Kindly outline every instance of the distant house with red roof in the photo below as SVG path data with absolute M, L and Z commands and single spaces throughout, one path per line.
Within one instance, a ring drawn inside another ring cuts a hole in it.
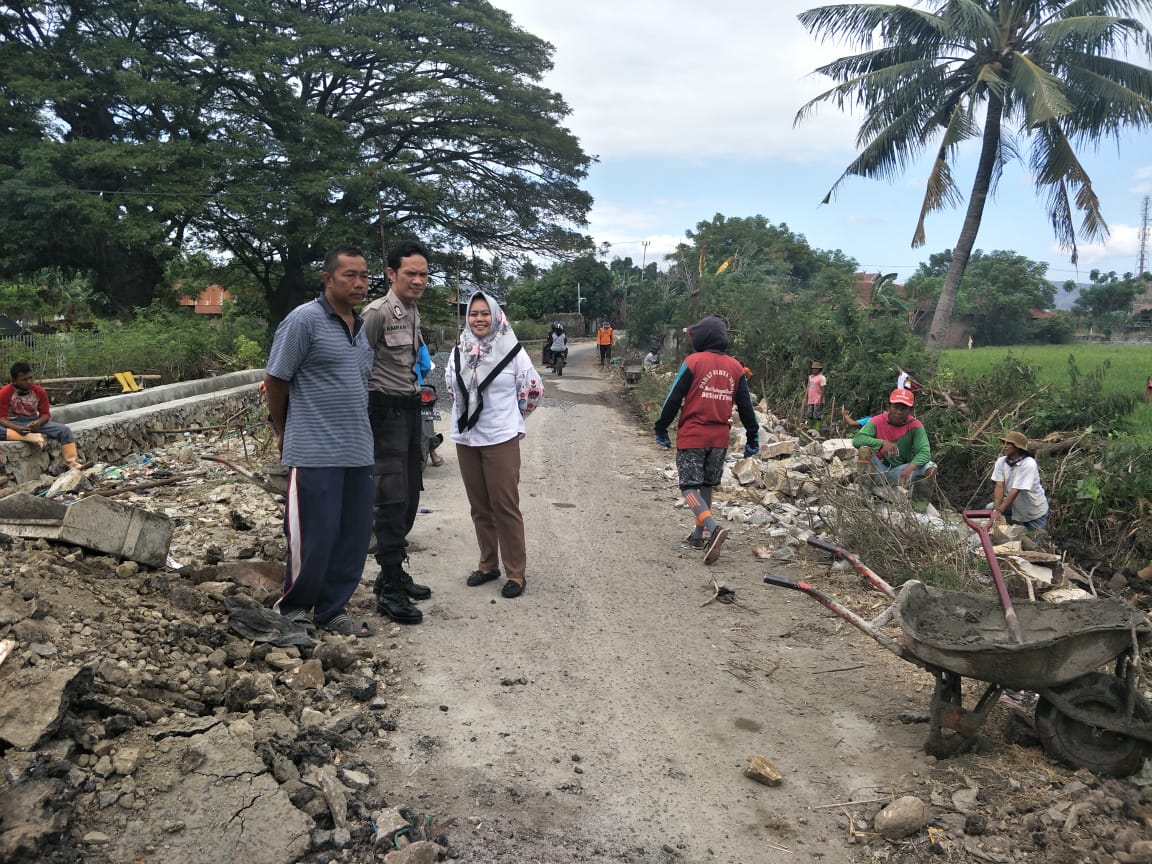
M 191 307 L 197 315 L 221 316 L 223 312 L 223 303 L 233 300 L 230 294 L 224 287 L 215 283 L 205 288 L 197 298 L 186 295 L 181 295 L 178 302 L 181 307 Z

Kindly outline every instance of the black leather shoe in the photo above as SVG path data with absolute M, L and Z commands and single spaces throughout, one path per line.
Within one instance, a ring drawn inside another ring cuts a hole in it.
M 410 603 L 407 597 L 382 592 L 377 599 L 376 610 L 378 614 L 383 615 L 400 624 L 420 624 L 423 619 L 423 614 L 419 609 Z
M 500 570 L 498 569 L 491 571 L 485 571 L 475 570 L 466 578 L 466 585 L 469 587 L 477 587 L 500 578 L 502 574 Z

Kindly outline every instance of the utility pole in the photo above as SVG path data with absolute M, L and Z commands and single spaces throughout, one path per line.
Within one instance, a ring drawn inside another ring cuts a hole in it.
M 1149 241 L 1150 221 L 1150 207 L 1152 207 L 1152 196 L 1147 195 L 1143 197 L 1141 226 L 1139 234 L 1139 246 L 1137 272 L 1137 277 L 1142 279 L 1147 270 L 1147 249 Z

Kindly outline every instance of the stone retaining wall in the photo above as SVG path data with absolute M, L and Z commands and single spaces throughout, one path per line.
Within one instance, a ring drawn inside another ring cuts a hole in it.
M 179 440 L 184 434 L 181 430 L 214 427 L 229 421 L 239 425 L 260 408 L 263 401 L 256 385 L 262 370 L 254 370 L 238 379 L 232 378 L 219 382 L 227 385 L 243 380 L 242 385 L 206 392 L 206 386 L 192 381 L 185 385 L 166 385 L 175 388 L 168 394 L 187 393 L 191 395 L 77 420 L 67 419 L 67 406 L 53 412 L 53 418 L 68 423 L 76 437 L 81 461 L 88 465 L 98 462 L 121 465 L 132 455 Z M 57 442 L 50 441 L 47 450 L 16 442 L 0 442 L 0 473 L 18 484 L 38 479 L 42 473 L 58 474 L 65 470 Z M 132 406 L 132 400 L 121 397 L 108 397 L 119 401 L 115 406 Z

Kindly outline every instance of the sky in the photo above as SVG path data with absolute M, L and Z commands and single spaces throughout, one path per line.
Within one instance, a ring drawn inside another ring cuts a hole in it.
M 562 95 L 572 111 L 565 124 L 597 160 L 584 186 L 595 198 L 588 229 L 597 244 L 610 243 L 612 256 L 661 262 L 688 230 L 720 213 L 729 218 L 760 215 L 805 237 L 814 248 L 843 251 L 868 272 L 896 273 L 904 281 L 928 255 L 955 246 L 974 174 L 978 141 L 964 146 L 954 174 L 966 203 L 928 217 L 926 245 L 910 247 L 930 165 L 927 158 L 891 182 L 848 177 L 827 206 L 820 203 L 853 157 L 858 118 L 827 105 L 797 128 L 792 121 L 803 104 L 833 84 L 812 70 L 834 58 L 857 51 L 842 43 L 819 44 L 800 24 L 796 14 L 819 3 L 790 0 L 583 0 L 490 0 L 511 14 L 516 25 L 554 45 L 553 68 L 542 84 Z M 1016 161 L 1006 168 L 995 198 L 989 200 L 976 246 L 986 251 L 1008 249 L 1049 264 L 1049 279 L 1088 282 L 1091 269 L 1123 273 L 1136 271 L 1143 197 L 1152 194 L 1152 132 L 1143 132 L 1080 154 L 1100 201 L 1111 235 L 1105 243 L 1079 243 L 1079 265 L 1055 244 L 1042 200 L 1036 196 L 1026 164 Z

